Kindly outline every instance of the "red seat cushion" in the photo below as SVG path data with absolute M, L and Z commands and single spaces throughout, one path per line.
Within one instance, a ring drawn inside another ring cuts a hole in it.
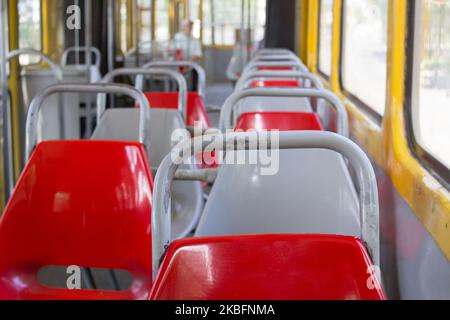
M 54 141 L 40 143 L 34 151 L 17 184 L 0 222 L 0 299 L 147 299 L 151 286 L 151 204 L 153 184 L 150 169 L 143 146 L 137 143 L 90 141 Z M 126 270 L 134 276 L 131 289 L 123 292 L 105 291 L 83 291 L 48 288 L 37 281 L 37 273 L 44 266 L 72 266 Z
M 371 274 L 367 272 L 371 266 L 370 258 L 364 246 L 358 238 L 346 236 L 292 235 L 257 235 L 255 236 L 232 236 L 209 238 L 195 238 L 175 241 L 169 248 L 151 294 L 151 299 L 174 300 L 194 300 L 198 299 L 219 300 L 286 300 L 323 299 L 342 300 L 365 299 L 385 299 L 382 289 L 370 289 L 367 283 Z
M 324 130 L 323 126 L 317 114 L 313 113 L 289 112 L 255 112 L 253 113 L 245 113 L 240 116 L 236 129 L 240 129 L 246 131 L 251 129 L 264 130 L 296 131 L 297 130 Z
M 187 114 L 186 125 L 192 127 L 194 126 L 195 122 L 199 122 L 203 128 L 210 128 L 211 126 L 208 115 L 201 97 L 195 92 L 188 92 L 187 110 Z M 178 109 L 178 102 L 179 94 L 176 92 L 149 92 L 145 94 L 150 103 L 151 107 L 156 108 L 163 108 Z
M 250 87 L 253 88 L 259 88 L 278 87 L 293 87 L 298 88 L 302 86 L 298 80 L 291 79 L 293 80 L 256 80 L 250 83 Z

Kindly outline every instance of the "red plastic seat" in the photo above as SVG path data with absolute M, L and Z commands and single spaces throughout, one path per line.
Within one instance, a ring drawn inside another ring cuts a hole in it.
M 259 88 L 278 87 L 293 87 L 298 88 L 302 86 L 298 80 L 291 79 L 293 80 L 256 80 L 250 83 L 250 87 L 253 88 Z
M 318 115 L 314 113 L 286 112 L 255 112 L 253 113 L 245 113 L 240 116 L 236 129 L 247 131 L 251 129 L 266 130 L 294 131 L 297 130 L 316 130 L 323 131 L 324 128 Z
M 162 265 L 151 294 L 151 299 L 162 300 L 195 300 L 199 299 L 220 300 L 322 300 L 386 299 L 381 289 L 370 289 L 367 283 L 372 279 L 369 272 L 371 265 L 370 258 L 364 246 L 358 238 L 344 236 L 293 235 L 259 235 L 255 236 L 233 236 L 210 238 L 196 238 L 176 241 L 171 244 Z
M 201 97 L 195 92 L 188 92 L 187 110 L 187 114 L 186 125 L 192 127 L 194 126 L 195 122 L 200 122 L 203 128 L 210 128 L 211 126 L 208 115 Z M 163 108 L 178 109 L 178 100 L 179 94 L 176 92 L 149 92 L 145 94 L 150 103 L 153 108 Z
M 22 174 L 0 221 L 0 299 L 147 299 L 151 286 L 151 201 L 153 185 L 150 168 L 142 145 L 136 143 L 91 141 L 55 141 L 38 144 Z M 72 290 L 46 287 L 37 280 L 37 273 L 43 266 L 73 266 L 125 270 L 133 275 L 132 287 L 127 291 Z

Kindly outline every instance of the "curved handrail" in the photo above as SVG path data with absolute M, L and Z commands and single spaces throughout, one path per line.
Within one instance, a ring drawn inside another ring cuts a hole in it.
M 173 148 L 171 154 L 167 155 L 161 163 L 157 173 L 154 186 L 152 213 L 152 260 L 153 278 L 155 278 L 159 268 L 160 261 L 171 241 L 171 188 L 177 170 L 183 162 L 197 152 L 213 145 L 216 151 L 230 150 L 232 146 L 235 150 L 284 149 L 328 149 L 342 154 L 356 170 L 359 189 L 361 234 L 363 240 L 367 245 L 374 264 L 379 266 L 380 260 L 379 247 L 379 215 L 378 192 L 376 178 L 371 162 L 362 149 L 349 139 L 331 132 L 307 131 L 288 131 L 279 133 L 279 146 L 272 146 L 272 134 L 258 134 L 258 143 L 249 143 L 249 133 L 229 133 L 225 135 L 212 136 L 210 140 L 200 137 L 182 142 Z
M 272 55 L 267 55 L 257 56 L 252 59 L 251 62 L 271 62 L 290 61 L 303 63 L 301 61 L 296 55 L 292 54 L 276 54 Z
M 49 66 L 55 76 L 56 80 L 59 82 L 63 81 L 63 72 L 61 68 L 49 57 L 43 53 L 37 50 L 29 48 L 23 48 L 25 49 L 20 49 L 14 50 L 8 53 L 7 57 L 6 55 L 6 60 L 9 61 L 22 55 L 38 56 L 40 58 L 46 62 Z
M 344 105 L 340 99 L 335 94 L 328 90 L 320 89 L 296 89 L 288 88 L 290 89 L 272 88 L 264 88 L 262 89 L 249 89 L 236 92 L 229 96 L 222 107 L 219 122 L 219 128 L 223 133 L 226 129 L 230 129 L 234 128 L 234 124 L 232 122 L 232 116 L 234 108 L 239 101 L 245 98 L 252 97 L 287 97 L 320 98 L 326 100 L 335 108 L 337 115 L 337 132 L 344 137 L 349 137 L 348 116 Z
M 95 47 L 68 47 L 63 53 L 61 59 L 61 65 L 63 66 L 67 66 L 67 62 L 69 54 L 73 52 L 84 52 L 85 55 L 92 52 L 94 55 L 96 59 L 95 58 L 95 63 L 94 65 L 98 68 L 100 68 L 101 60 L 101 54 L 99 49 Z
M 130 68 L 120 68 L 112 71 L 105 75 L 101 82 L 106 83 L 113 82 L 114 78 L 118 76 L 125 75 L 135 75 L 139 77 L 136 80 L 136 88 L 141 91 L 143 86 L 143 75 L 163 75 L 171 77 L 177 81 L 179 88 L 180 99 L 178 99 L 178 109 L 184 120 L 187 116 L 187 101 L 188 97 L 187 86 L 186 81 L 182 75 L 177 72 L 171 70 L 165 69 L 160 69 Z M 106 98 L 104 94 L 99 94 L 97 101 L 97 121 L 99 122 L 106 108 Z
M 197 73 L 198 77 L 198 94 L 203 98 L 205 98 L 206 90 L 206 75 L 205 71 L 202 66 L 197 63 L 190 61 L 159 61 L 157 62 L 150 62 L 142 66 L 141 68 L 145 68 L 178 67 L 187 67 L 193 69 Z
M 260 62 L 258 61 L 254 62 L 250 62 L 245 68 L 242 74 L 242 75 L 246 75 L 249 72 L 261 67 L 289 67 L 297 69 L 298 71 L 309 72 L 308 68 L 299 60 L 300 61 L 286 61 L 288 62 L 283 61 L 273 62 L 274 61 L 268 62 Z
M 283 48 L 264 48 L 259 50 L 254 53 L 254 57 L 262 55 L 266 55 L 281 54 L 295 54 L 291 50 Z
M 242 76 L 237 83 L 234 90 L 241 90 L 248 87 L 249 82 L 253 81 L 253 80 L 262 78 L 275 79 L 293 78 L 300 79 L 305 79 L 311 81 L 315 88 L 320 89 L 324 89 L 323 85 L 319 78 L 315 75 L 311 73 L 307 72 L 308 73 L 296 71 L 253 71 L 255 72 L 250 72 Z
M 39 111 L 44 101 L 51 95 L 59 93 L 94 93 L 117 94 L 127 95 L 135 99 L 140 105 L 140 119 L 139 140 L 146 148 L 150 148 L 147 142 L 148 132 L 148 123 L 150 119 L 150 105 L 144 94 L 130 85 L 98 83 L 94 84 L 65 83 L 50 86 L 37 94 L 31 103 L 28 111 L 26 123 L 26 135 L 25 158 L 26 163 L 37 143 L 37 136 L 36 131 Z

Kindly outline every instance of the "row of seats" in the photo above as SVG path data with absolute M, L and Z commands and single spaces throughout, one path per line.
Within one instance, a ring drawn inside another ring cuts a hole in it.
M 347 138 L 348 130 L 345 109 L 335 96 L 322 88 L 320 83 L 292 53 L 284 50 L 262 50 L 256 54 L 243 73 L 234 93 L 228 98 L 221 110 L 220 130 L 279 130 L 279 172 L 269 176 L 256 174 L 260 165 L 225 165 L 205 167 L 192 164 L 175 165 L 171 156 L 202 141 L 203 136 L 183 140 L 175 146 L 171 140 L 172 132 L 200 123 L 203 128 L 209 128 L 210 124 L 204 103 L 204 72 L 198 65 L 186 62 L 162 62 L 147 64 L 140 68 L 116 69 L 96 84 L 62 84 L 49 87 L 37 95 L 30 105 L 27 123 L 27 162 L 0 222 L 0 298 L 7 299 L 385 299 L 380 283 L 371 270 L 379 263 L 378 204 L 375 178 L 370 163 L 361 150 Z M 99 94 L 97 109 L 97 126 L 90 140 L 44 141 L 37 134 L 38 113 L 48 97 L 56 93 Z M 113 280 L 121 270 L 131 274 L 130 283 L 122 290 L 54 288 L 43 284 L 37 276 L 43 267 L 74 266 L 90 269 L 97 268 L 108 270 Z M 146 92 L 143 77 L 164 76 L 176 81 L 179 93 Z M 134 99 L 134 104 L 126 108 L 106 108 L 105 94 L 125 94 Z M 180 67 L 197 72 L 199 92 L 188 92 L 185 80 L 178 72 Z M 213 137 L 229 143 L 247 137 L 245 133 L 224 133 Z M 211 190 L 207 193 L 201 182 L 204 172 L 215 172 Z M 115 78 L 124 75 L 133 77 L 137 88 L 123 84 L 113 84 Z M 335 116 L 327 119 L 317 111 L 330 107 Z M 357 172 L 358 181 L 353 181 L 344 156 Z M 323 131 L 328 128 L 336 128 L 338 134 Z
M 364 201 L 360 201 L 343 156 L 332 151 L 343 151 L 323 144 L 317 149 L 311 144 L 305 145 L 316 150 L 280 150 L 280 170 L 276 175 L 255 177 L 258 165 L 222 166 L 215 181 L 193 239 L 176 240 L 165 250 L 171 238 L 158 230 L 158 220 L 162 230 L 168 222 L 163 219 L 168 216 L 157 200 L 153 204 L 153 261 L 158 272 L 151 299 L 385 299 L 380 285 L 367 286 L 368 270 L 372 270 L 371 259 L 362 239 L 368 236 L 361 226 L 368 222 L 374 226 L 377 221 L 367 222 Z M 236 87 L 236 92 L 227 100 L 222 108 L 220 129 L 253 130 L 281 130 L 289 138 L 288 131 L 298 137 L 329 140 L 340 139 L 351 145 L 350 140 L 327 133 L 313 133 L 309 130 L 324 131 L 319 115 L 313 112 L 313 98 L 321 98 L 332 104 L 340 119 L 337 126 L 341 135 L 348 136 L 346 113 L 341 103 L 318 84 L 315 90 L 300 90 L 310 84 L 312 75 L 304 76 L 305 66 L 291 53 L 276 55 L 260 53 L 248 65 Z M 166 177 L 170 182 L 170 164 L 167 160 L 167 168 L 158 172 L 157 182 Z M 372 255 L 378 263 L 377 243 L 371 242 Z M 165 256 L 160 269 L 157 263 L 160 257 L 154 243 L 160 242 L 159 254 Z M 359 181 L 359 185 L 376 182 L 372 174 L 364 181 Z M 279 73 L 273 74 L 260 74 L 267 71 Z M 376 203 L 376 190 L 372 197 Z M 234 121 L 226 121 L 234 116 Z M 157 184 L 156 190 L 163 188 Z M 284 143 L 282 134 L 280 144 Z

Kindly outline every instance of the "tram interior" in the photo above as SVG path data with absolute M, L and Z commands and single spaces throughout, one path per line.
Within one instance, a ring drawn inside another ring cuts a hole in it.
M 450 0 L 85 0 L 0 0 L 0 131 L 1 137 L 0 178 L 0 300 L 409 300 L 450 299 L 450 59 Z

